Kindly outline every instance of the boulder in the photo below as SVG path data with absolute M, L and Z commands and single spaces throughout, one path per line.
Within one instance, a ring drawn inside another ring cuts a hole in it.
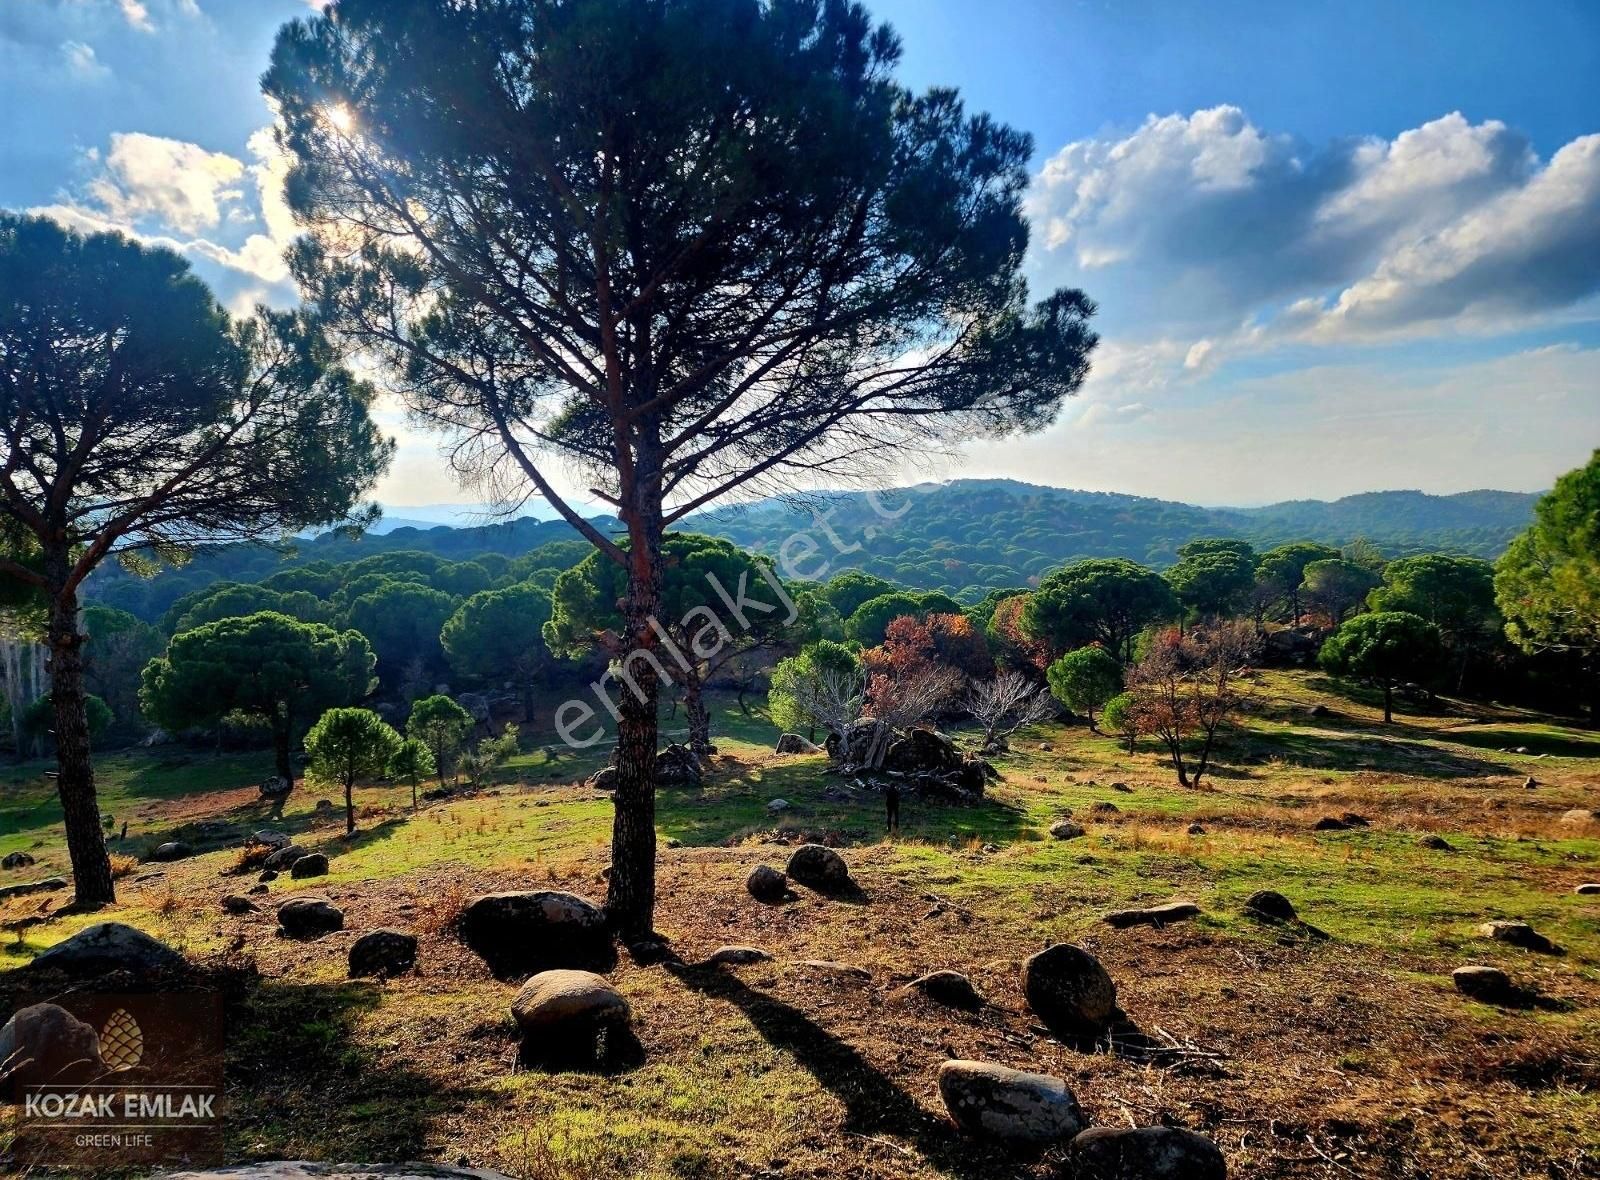
M 784 873 L 770 866 L 758 864 L 747 876 L 745 886 L 748 892 L 758 900 L 770 903 L 783 901 L 788 893 L 788 881 Z
M 1125 783 L 1119 781 L 1110 783 L 1110 789 L 1122 793 L 1133 793 L 1133 789 Z
M 299 858 L 308 854 L 308 850 L 296 844 L 291 843 L 278 848 L 268 856 L 263 863 L 263 870 L 278 872 L 289 870 Z
M 511 1011 L 522 1035 L 524 1056 L 545 1062 L 572 1061 L 593 1061 L 605 1055 L 601 1037 L 629 1029 L 631 1015 L 628 1003 L 604 977 L 587 971 L 560 969 L 536 973 L 523 984 L 512 1001 Z
M 1339 831 L 1346 830 L 1351 826 L 1339 817 L 1325 816 L 1318 819 L 1312 826 L 1314 831 Z
M 529 891 L 486 894 L 473 900 L 462 913 L 459 926 L 462 940 L 486 961 L 492 971 L 501 976 L 528 974 L 554 969 L 609 970 L 616 963 L 616 950 L 601 908 L 584 898 L 560 891 Z
M 786 867 L 787 876 L 800 883 L 819 890 L 832 890 L 846 888 L 851 882 L 849 867 L 841 855 L 833 849 L 817 844 L 807 844 L 799 847 L 791 854 Z
M 789 810 L 792 806 L 790 802 L 783 798 L 779 797 L 771 800 L 766 804 L 766 809 L 769 813 L 774 814 Z
M 280 927 L 287 936 L 300 938 L 311 938 L 343 929 L 344 913 L 326 898 L 311 896 L 289 898 L 277 908 L 277 919 Z
M 155 1180 L 511 1180 L 502 1173 L 480 1169 L 451 1167 L 433 1163 L 357 1164 L 298 1161 L 279 1161 L 224 1167 L 209 1170 L 161 1172 Z
M 413 968 L 417 959 L 418 941 L 413 934 L 394 929 L 378 929 L 362 935 L 351 945 L 348 955 L 348 969 L 350 977 L 387 976 L 405 973 Z
M 616 785 L 617 771 L 614 766 L 605 766 L 593 773 L 586 781 L 586 785 L 592 789 L 603 791 L 614 791 Z
M 20 896 L 40 892 L 49 892 L 65 889 L 68 883 L 66 879 L 61 877 L 51 877 L 30 882 L 26 882 L 0 887 L 0 900 L 15 896 Z
M 940 1097 L 954 1122 L 967 1134 L 1012 1145 L 1040 1147 L 1069 1140 L 1084 1128 L 1086 1120 L 1073 1093 L 1061 1078 L 1025 1072 L 997 1064 L 965 1060 L 946 1060 L 937 1071 Z
M 904 773 L 919 773 L 953 771 L 960 768 L 965 759 L 951 738 L 934 730 L 922 728 L 912 728 L 901 737 L 891 740 L 882 762 L 884 769 Z
M 329 870 L 329 864 L 328 857 L 322 853 L 309 853 L 296 859 L 291 866 L 290 875 L 292 879 L 302 879 L 326 875 Z
M 26 1086 L 59 1083 L 65 1084 L 98 1074 L 104 1069 L 96 1029 L 55 1004 L 41 1003 L 19 1009 L 0 1030 L 0 1062 L 5 1066 L 0 1072 L 0 1098 L 18 1102 Z
M 181 954 L 149 935 L 133 927 L 118 922 L 105 922 L 91 925 L 34 957 L 32 966 L 38 969 L 56 971 L 78 978 L 96 976 L 115 971 L 124 971 L 137 974 L 180 972 L 187 969 L 188 964 Z
M 280 874 L 275 870 L 268 869 L 261 872 L 258 876 L 258 883 L 264 886 L 268 883 L 277 879 Z
M 261 798 L 274 802 L 286 799 L 293 789 L 293 781 L 280 777 L 275 776 L 265 780 L 259 784 L 258 792 Z
M 261 895 L 269 892 L 269 887 L 267 883 L 263 882 L 259 882 L 251 887 L 245 892 L 249 895 Z
M 1295 907 L 1285 896 L 1275 890 L 1263 889 L 1252 893 L 1244 903 L 1244 909 L 1249 915 L 1274 921 L 1291 921 L 1297 918 Z
M 1527 776 L 1522 787 L 1527 790 L 1534 790 L 1538 788 L 1540 784 L 1533 776 Z
M 1090 805 L 1090 812 L 1098 814 L 1115 814 L 1120 813 L 1120 809 L 1114 804 L 1108 801 L 1096 801 Z
M 250 843 L 261 845 L 274 849 L 285 847 L 291 843 L 291 838 L 287 833 L 273 829 L 260 829 L 251 834 Z
M 713 967 L 747 965 L 769 961 L 774 957 L 763 949 L 750 946 L 725 946 L 717 949 L 705 960 L 705 965 Z
M 812 754 L 822 752 L 822 747 L 797 734 L 786 733 L 781 735 L 775 748 L 776 754 Z
M 1561 817 L 1559 822 L 1565 825 L 1574 826 L 1587 826 L 1600 823 L 1600 810 L 1578 808 L 1566 811 Z
M 1064 1038 L 1091 1039 L 1098 1037 L 1117 1014 L 1115 985 L 1099 961 L 1086 951 L 1070 944 L 1057 944 L 1031 956 L 1023 966 L 1023 991 L 1029 1006 L 1051 1031 Z
M 1102 920 L 1105 924 L 1121 929 L 1142 925 L 1149 925 L 1158 927 L 1196 917 L 1202 912 L 1197 904 L 1185 901 L 1179 901 L 1151 907 L 1116 911 L 1105 914 Z
M 193 854 L 190 846 L 180 841 L 169 841 L 159 845 L 150 853 L 149 860 L 156 862 L 171 862 L 187 858 Z
M 1347 827 L 1354 828 L 1360 827 L 1361 828 L 1369 827 L 1371 822 L 1369 818 L 1354 812 L 1343 812 L 1340 818 Z
M 1575 887 L 1574 892 L 1576 895 L 1583 896 L 1600 895 L 1600 883 L 1582 883 Z
M 1203 835 L 1207 834 L 1207 829 L 1201 823 L 1196 822 L 1190 824 L 1186 831 L 1190 835 Z
M 259 907 L 247 896 L 240 894 L 228 894 L 221 899 L 221 906 L 224 912 L 233 915 L 241 915 L 260 911 Z
M 36 863 L 32 855 L 24 851 L 13 851 L 0 860 L 0 868 L 8 870 L 31 866 Z
M 1087 832 L 1081 825 L 1070 819 L 1059 819 L 1049 827 L 1049 835 L 1056 840 L 1069 840 L 1083 837 Z
M 702 783 L 702 771 L 699 759 L 687 746 L 674 743 L 657 752 L 655 763 L 655 780 L 657 787 L 699 787 Z
M 984 1007 L 984 1000 L 968 976 L 952 970 L 938 970 L 926 974 L 910 982 L 906 990 L 921 994 L 931 1001 L 950 1007 L 972 1011 Z
M 1437 851 L 1451 852 L 1455 849 L 1449 842 L 1439 835 L 1430 833 L 1420 837 L 1417 842 L 1420 847 Z
M 1179 1128 L 1156 1126 L 1139 1128 L 1099 1127 L 1083 1131 L 1071 1143 L 1068 1155 L 1076 1170 L 1073 1174 L 1083 1180 L 1226 1180 L 1226 1163 L 1220 1151 L 1211 1140 L 1194 1132 Z
M 1480 924 L 1475 931 L 1480 936 L 1521 948 L 1542 953 L 1556 953 L 1559 949 L 1545 936 L 1539 933 L 1528 923 L 1519 921 L 1495 920 Z
M 1452 981 L 1457 990 L 1468 997 L 1490 1003 L 1504 1003 L 1515 998 L 1518 993 L 1507 974 L 1498 968 L 1482 965 L 1466 965 L 1452 971 Z

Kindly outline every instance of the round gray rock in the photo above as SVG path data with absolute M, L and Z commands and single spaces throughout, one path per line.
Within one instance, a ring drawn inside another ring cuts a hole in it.
M 1063 1080 L 1047 1075 L 1025 1072 L 997 1064 L 964 1060 L 946 1060 L 940 1067 L 937 1080 L 941 1098 L 952 1119 L 968 1134 L 1016 1145 L 1041 1146 L 1070 1139 L 1082 1130 L 1086 1122 L 1074 1094 Z
M 556 891 L 500 892 L 481 896 L 470 903 L 462 915 L 459 928 L 463 941 L 486 961 L 494 973 L 504 976 L 535 973 L 555 969 L 609 970 L 616 962 L 616 950 L 602 911 L 595 904 L 577 895 Z
M 1468 965 L 1455 969 L 1452 973 L 1452 981 L 1457 990 L 1468 997 L 1491 1003 L 1501 1003 L 1516 995 L 1516 990 L 1508 975 L 1498 968 L 1482 965 Z
M 262 863 L 263 870 L 279 872 L 288 870 L 301 857 L 307 855 L 307 850 L 300 846 L 292 843 L 280 847 L 269 855 Z
M 415 965 L 418 948 L 418 939 L 410 933 L 392 929 L 378 929 L 362 935 L 351 945 L 348 956 L 349 974 L 352 977 L 397 975 L 410 971 Z
M 61 1007 L 47 1002 L 19 1009 L 0 1030 L 0 1062 L 5 1065 L 0 1083 L 0 1095 L 14 1101 L 24 1087 L 60 1081 L 64 1083 L 79 1076 L 99 1073 L 103 1068 L 96 1030 Z
M 151 853 L 150 860 L 158 862 L 171 862 L 187 858 L 192 854 L 192 850 L 186 843 L 179 841 L 170 841 L 158 845 Z
M 511 1012 L 526 1042 L 547 1042 L 563 1047 L 592 1038 L 600 1029 L 626 1027 L 631 1019 L 630 1007 L 624 997 L 601 975 L 581 970 L 558 969 L 538 973 L 524 983 L 512 1001 Z
M 746 879 L 745 886 L 748 892 L 758 900 L 769 903 L 782 901 L 788 895 L 788 880 L 784 873 L 770 866 L 760 865 L 752 870 Z
M 851 879 L 848 865 L 842 856 L 833 849 L 817 844 L 807 844 L 799 847 L 790 856 L 786 869 L 788 877 L 812 888 L 822 890 L 837 889 L 847 886 Z
M 1084 827 L 1070 819 L 1061 819 L 1054 822 L 1049 829 L 1050 836 L 1057 840 L 1069 840 L 1083 837 L 1086 833 Z
M 1226 1180 L 1226 1163 L 1219 1149 L 1206 1137 L 1184 1129 L 1158 1126 L 1137 1128 L 1098 1127 L 1084 1131 L 1072 1141 L 1069 1157 L 1077 1169 L 1073 1174 L 1088 1180 Z
M 310 853 L 296 859 L 291 866 L 290 875 L 294 880 L 326 875 L 329 870 L 329 859 L 324 853 Z
M 908 990 L 918 993 L 935 1002 L 950 1007 L 967 1010 L 975 1010 L 983 1007 L 985 1001 L 968 976 L 952 970 L 938 970 L 921 976 L 907 985 Z
M 327 898 L 304 896 L 288 899 L 279 906 L 276 913 L 279 927 L 291 937 L 315 937 L 343 929 L 344 913 Z
M 1056 1035 L 1071 1038 L 1095 1037 L 1102 1033 L 1117 1012 L 1115 984 L 1099 961 L 1090 953 L 1070 944 L 1057 944 L 1026 959 L 1023 970 L 1023 992 L 1030 1007 Z
M 39 969 L 57 971 L 76 977 L 86 977 L 117 971 L 140 973 L 184 971 L 188 965 L 182 955 L 158 940 L 133 927 L 118 922 L 105 922 L 92 925 L 42 952 L 34 958 L 32 966 Z

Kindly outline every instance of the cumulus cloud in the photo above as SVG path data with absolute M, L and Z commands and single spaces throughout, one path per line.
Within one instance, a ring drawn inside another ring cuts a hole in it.
M 248 140 L 253 163 L 191 143 L 138 133 L 114 133 L 104 158 L 94 149 L 83 155 L 92 172 L 79 189 L 55 203 L 30 209 L 81 232 L 118 232 L 204 260 L 235 274 L 223 284 L 238 299 L 244 291 L 287 299 L 289 273 L 283 254 L 297 232 L 282 191 L 289 166 L 268 129 L 261 129 Z
M 1230 353 L 1286 341 L 1328 342 L 1461 329 L 1484 332 L 1525 326 L 1531 317 L 1570 307 L 1600 292 L 1600 135 L 1577 139 L 1543 162 L 1520 133 L 1495 120 L 1474 124 L 1455 112 L 1387 140 L 1368 137 L 1314 148 L 1255 126 L 1239 108 L 1227 106 L 1149 119 L 1129 136 L 1070 143 L 1046 162 L 1028 201 L 1039 247 L 1033 265 L 1047 281 L 1081 283 L 1098 296 L 1112 326 L 1155 336 L 1191 338 L 1182 369 L 1202 372 Z

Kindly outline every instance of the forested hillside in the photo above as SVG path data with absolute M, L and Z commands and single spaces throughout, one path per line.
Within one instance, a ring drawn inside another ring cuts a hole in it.
M 970 602 L 992 589 L 1024 586 L 1053 566 L 1078 557 L 1126 557 L 1159 569 L 1175 561 L 1178 547 L 1198 537 L 1235 536 L 1261 549 L 1303 538 L 1337 546 L 1365 537 L 1390 557 L 1443 551 L 1494 559 L 1530 518 L 1534 494 L 1483 490 L 1441 497 L 1413 491 L 1365 493 L 1332 502 L 1293 501 L 1252 509 L 1212 509 L 1148 498 L 1045 487 L 1004 480 L 963 480 L 881 493 L 823 493 L 800 505 L 771 501 L 699 515 L 685 522 L 685 529 L 726 537 L 747 548 L 776 556 L 785 539 L 803 533 L 819 547 L 814 557 L 796 562 L 796 573 L 829 574 L 856 567 L 913 588 L 942 590 Z M 337 532 L 299 541 L 283 552 L 263 545 L 234 545 L 204 553 L 187 565 L 147 580 L 110 568 L 95 575 L 89 596 L 154 622 L 181 596 L 216 581 L 258 581 L 288 566 L 322 562 L 339 563 L 394 550 L 425 551 L 456 562 L 489 553 L 517 557 L 550 542 L 577 538 L 566 523 L 525 518 L 473 528 L 403 527 L 351 537 Z M 603 528 L 614 529 L 614 519 L 598 518 Z

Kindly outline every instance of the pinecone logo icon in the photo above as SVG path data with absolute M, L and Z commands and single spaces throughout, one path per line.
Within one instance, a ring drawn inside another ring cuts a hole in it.
M 107 1067 L 114 1071 L 130 1069 L 139 1065 L 142 1060 L 144 1047 L 142 1030 L 128 1010 L 118 1008 L 108 1019 L 100 1034 L 101 1056 Z

